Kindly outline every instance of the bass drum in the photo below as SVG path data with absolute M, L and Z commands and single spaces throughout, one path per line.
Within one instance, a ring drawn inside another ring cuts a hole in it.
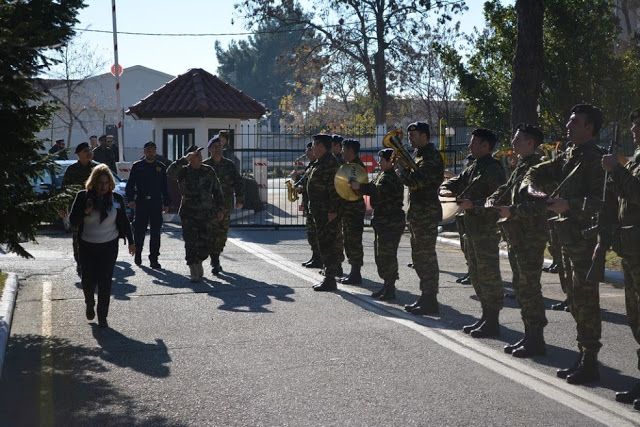
M 455 200 L 455 197 L 443 197 L 439 196 L 441 204 L 443 215 L 442 221 L 438 225 L 443 225 L 448 224 L 454 221 L 456 214 L 463 210 L 455 203 L 451 203 Z M 445 181 L 455 176 L 451 171 L 445 170 L 444 175 Z M 441 203 L 446 201 L 448 203 Z

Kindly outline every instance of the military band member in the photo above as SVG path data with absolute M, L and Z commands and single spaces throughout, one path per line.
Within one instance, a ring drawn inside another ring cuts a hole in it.
M 625 300 L 628 322 L 636 342 L 640 345 L 640 108 L 631 111 L 630 118 L 632 122 L 631 131 L 636 148 L 634 155 L 626 165 L 621 165 L 615 155 L 609 154 L 602 156 L 602 166 L 604 170 L 609 172 L 609 188 L 613 190 L 618 198 L 618 222 L 620 227 L 619 234 L 620 244 L 614 248 L 622 258 L 622 266 L 624 274 Z M 635 409 L 640 411 L 640 383 L 638 383 L 629 391 L 616 393 L 616 400 L 623 403 L 633 403 Z M 640 349 L 637 349 L 637 365 L 640 370 Z
M 366 208 L 364 200 L 362 197 L 354 201 L 343 200 L 342 205 L 341 226 L 344 244 L 344 248 L 348 262 L 351 266 L 351 270 L 348 275 L 340 279 L 340 282 L 346 284 L 362 284 L 361 269 L 363 262 L 364 254 L 362 240 L 364 225 L 364 220 Z M 365 168 L 364 164 L 359 156 L 360 142 L 349 138 L 342 141 L 342 157 L 346 163 L 353 163 Z
M 326 134 L 315 134 L 313 138 L 313 148 L 316 159 L 310 171 L 306 186 L 309 199 L 309 207 L 317 233 L 318 244 L 322 261 L 325 267 L 325 276 L 323 281 L 312 288 L 316 291 L 332 291 L 338 289 L 335 278 L 338 273 L 339 261 L 336 244 L 336 240 L 339 226 L 338 211 L 341 201 L 334 185 L 334 179 L 339 166 L 337 159 L 331 152 L 331 136 Z
M 405 214 L 403 209 L 404 187 L 394 170 L 393 157 L 394 149 L 388 148 L 378 152 L 381 171 L 371 183 L 361 184 L 356 181 L 350 183 L 352 189 L 357 190 L 370 197 L 373 213 L 371 221 L 374 231 L 374 255 L 378 273 L 384 282 L 383 287 L 371 295 L 381 300 L 387 300 L 395 298 L 395 283 L 398 276 L 398 266 L 397 251 L 405 226 Z
M 463 331 L 476 338 L 490 337 L 499 335 L 499 313 L 503 306 L 503 287 L 499 265 L 499 250 L 498 246 L 500 239 L 497 226 L 497 215 L 494 209 L 476 208 L 473 201 L 483 200 L 495 192 L 497 188 L 505 182 L 505 172 L 500 162 L 491 156 L 497 140 L 496 134 L 487 129 L 475 129 L 471 134 L 471 139 L 468 147 L 474 159 L 473 163 L 459 175 L 447 181 L 441 186 L 440 195 L 444 197 L 456 197 L 460 199 L 459 206 L 464 210 L 463 219 L 465 246 L 471 283 L 481 304 L 482 316 L 477 322 L 464 327 Z
M 338 258 L 339 267 L 336 276 L 341 278 L 343 274 L 342 264 L 345 258 L 344 253 L 344 237 L 341 224 L 337 230 L 337 237 L 335 241 Z M 334 155 L 338 162 L 339 166 L 346 164 L 342 154 L 342 142 L 344 138 L 338 134 L 333 134 L 331 137 L 331 153 Z M 344 200 L 340 198 L 340 205 L 338 209 L 338 220 L 339 224 L 342 223 L 342 211 L 343 207 L 342 204 Z
M 144 158 L 133 163 L 126 186 L 126 192 L 129 206 L 134 212 L 133 226 L 136 251 L 134 259 L 134 263 L 139 266 L 142 262 L 141 256 L 144 244 L 145 236 L 148 225 L 150 230 L 149 257 L 151 269 L 161 269 L 158 259 L 160 254 L 161 229 L 163 222 L 163 214 L 168 212 L 170 201 L 167 184 L 166 166 L 157 159 L 157 147 L 154 142 L 149 141 L 144 144 L 143 149 Z
M 294 184 L 298 193 L 301 194 L 302 200 L 302 208 L 305 219 L 305 225 L 308 243 L 310 244 L 312 251 L 312 257 L 301 265 L 308 268 L 322 268 L 323 266 L 319 249 L 317 233 L 309 207 L 309 197 L 306 189 L 306 185 L 310 171 L 316 159 L 313 150 L 311 142 L 308 142 L 306 150 L 306 156 L 309 162 L 306 166 L 304 172 Z
M 405 306 L 405 310 L 417 315 L 433 315 L 439 313 L 437 294 L 439 290 L 439 269 L 436 252 L 437 230 L 438 224 L 442 219 L 442 210 L 438 196 L 438 189 L 444 180 L 444 164 L 441 154 L 430 140 L 430 126 L 424 122 L 416 122 L 409 125 L 407 129 L 409 142 L 415 150 L 414 161 L 417 167 L 415 170 L 407 170 L 396 161 L 397 173 L 402 183 L 409 188 L 409 206 L 407 215 L 414 268 L 420 280 L 421 295 L 417 301 Z
M 547 354 L 543 332 L 547 322 L 540 280 L 544 259 L 544 252 L 547 241 L 547 223 L 548 215 L 545 206 L 528 202 L 531 197 L 520 192 L 520 184 L 529 168 L 541 162 L 541 155 L 534 151 L 543 141 L 543 135 L 539 128 L 526 124 L 519 124 L 512 142 L 512 148 L 518 158 L 518 162 L 507 182 L 501 186 L 487 199 L 486 206 L 495 208 L 505 223 L 503 236 L 508 245 L 509 258 L 512 265 L 515 297 L 521 309 L 521 315 L 524 325 L 525 333 L 523 338 L 517 342 L 504 347 L 505 352 L 521 358 Z
M 214 241 L 213 236 L 216 221 L 223 221 L 224 197 L 215 172 L 210 166 L 202 164 L 201 147 L 192 146 L 187 149 L 186 155 L 172 163 L 167 169 L 167 178 L 178 181 L 179 186 L 182 197 L 179 213 L 182 223 L 183 237 L 185 244 L 185 258 L 190 270 L 190 282 L 198 282 L 204 275 L 202 262 L 209 257 L 213 250 Z
M 78 161 L 68 166 L 62 180 L 61 187 L 63 190 L 70 189 L 74 194 L 83 189 L 86 182 L 91 174 L 94 167 L 99 164 L 93 160 L 93 154 L 87 142 L 81 142 L 75 149 L 75 153 L 78 157 Z M 78 226 L 71 225 L 73 251 L 75 260 L 77 265 L 76 268 L 77 274 L 80 275 L 81 273 L 78 250 Z M 68 217 L 68 210 L 63 210 L 59 212 L 63 219 Z M 69 210 L 70 210 L 73 199 L 70 199 Z
M 601 315 L 599 301 L 599 283 L 587 280 L 587 274 L 590 268 L 597 237 L 585 238 L 581 232 L 590 227 L 592 218 L 598 211 L 598 204 L 589 201 L 600 201 L 604 184 L 604 172 L 601 166 L 602 152 L 597 143 L 597 137 L 602 124 L 602 114 L 599 108 L 586 104 L 573 106 L 569 120 L 566 126 L 572 146 L 560 156 L 531 168 L 522 182 L 523 189 L 526 185 L 528 192 L 535 197 L 545 198 L 566 179 L 560 188 L 557 197 L 547 200 L 547 209 L 559 215 L 553 225 L 556 229 L 562 249 L 563 256 L 568 262 L 572 277 L 568 295 L 571 313 L 576 322 L 578 347 L 580 354 L 573 366 L 557 371 L 557 376 L 572 384 L 581 384 L 599 380 L 598 353 L 601 347 Z
M 245 193 L 244 182 L 236 167 L 235 163 L 231 160 L 223 157 L 223 148 L 221 138 L 215 137 L 208 142 L 208 149 L 211 156 L 202 163 L 212 167 L 215 171 L 222 189 L 225 203 L 224 208 L 224 217 L 222 221 L 214 223 L 214 240 L 213 251 L 210 256 L 211 260 L 212 272 L 215 276 L 223 270 L 220 263 L 220 255 L 223 250 L 227 240 L 230 223 L 230 217 L 233 206 L 234 196 L 235 194 L 235 209 L 242 209 L 244 205 Z

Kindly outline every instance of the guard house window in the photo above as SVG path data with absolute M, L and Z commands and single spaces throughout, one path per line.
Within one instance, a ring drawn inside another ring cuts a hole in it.
M 169 161 L 174 161 L 182 157 L 189 146 L 193 145 L 195 138 L 195 129 L 163 129 L 163 140 L 162 144 L 163 150 L 163 154 Z

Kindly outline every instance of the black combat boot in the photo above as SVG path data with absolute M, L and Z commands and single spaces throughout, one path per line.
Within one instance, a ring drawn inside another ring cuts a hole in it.
M 388 285 L 389 284 L 385 281 L 382 288 L 377 291 L 372 293 L 372 298 L 378 298 L 385 293 L 386 288 Z
M 470 276 L 467 276 L 461 280 L 460 283 L 464 285 L 470 285 L 471 283 L 471 281 Z
M 141 256 L 141 252 L 137 252 L 137 251 L 135 252 L 134 261 L 135 265 L 140 266 L 142 263 Z
M 338 270 L 338 271 L 334 277 L 338 277 L 340 278 L 344 275 L 343 268 L 340 266 Z M 325 276 L 325 268 L 321 268 L 323 269 L 321 271 L 320 269 L 318 273 L 324 276 Z
M 580 366 L 571 374 L 567 376 L 566 381 L 570 384 L 574 384 L 576 385 L 599 381 L 600 377 L 599 372 L 599 366 L 596 352 L 591 351 L 584 353 Z
M 580 365 L 582 361 L 583 354 L 583 350 L 581 348 L 577 359 L 571 367 L 557 370 L 556 374 L 558 378 L 566 379 L 567 377 L 575 372 Z
M 325 277 L 322 282 L 313 286 L 314 291 L 322 292 L 326 292 L 333 291 L 337 290 L 337 284 L 335 278 L 336 277 Z
M 310 264 L 314 262 L 313 261 L 315 260 L 315 253 L 313 253 L 310 259 L 306 261 L 301 263 L 302 266 L 307 267 L 309 263 Z
M 551 305 L 551 309 L 555 311 L 565 311 L 568 307 L 568 299 L 563 300 L 565 301 Z
M 521 346 L 513 350 L 511 354 L 515 357 L 520 358 L 525 358 L 537 356 L 542 356 L 546 354 L 546 345 L 544 340 L 543 327 L 536 327 L 530 329 L 528 337 Z
M 422 301 L 423 301 L 424 295 L 421 295 L 418 300 L 413 303 L 404 305 L 404 309 L 408 312 L 409 312 L 413 311 L 411 310 L 421 305 Z
M 616 393 L 615 400 L 622 403 L 629 404 L 634 403 L 638 399 L 640 399 L 640 383 L 637 383 L 632 389 L 628 391 L 620 392 Z
M 468 334 L 473 330 L 481 326 L 484 322 L 486 318 L 485 311 L 484 309 L 483 309 L 481 318 L 479 320 L 472 324 L 464 326 L 462 329 L 463 332 Z
M 306 268 L 323 268 L 323 265 L 320 254 L 316 252 L 314 252 L 311 258 L 307 263 L 303 264 Z
M 469 278 L 469 274 L 467 272 L 464 276 L 460 277 L 457 280 L 456 278 L 456 283 L 461 283 L 465 280 Z
M 481 338 L 494 337 L 500 335 L 499 320 L 499 311 L 491 311 L 487 310 L 486 314 L 486 318 L 484 322 L 477 328 L 471 331 L 470 334 L 473 338 Z
M 384 291 L 378 298 L 380 301 L 384 301 L 388 300 L 395 299 L 395 289 L 396 291 L 395 284 L 392 282 L 385 284 Z
M 211 273 L 214 275 L 218 275 L 222 270 L 222 269 L 220 265 L 219 254 L 217 255 L 212 254 L 210 257 L 211 259 L 211 268 L 212 266 Z
M 439 313 L 439 305 L 437 299 L 437 294 L 423 294 L 422 301 L 419 306 L 414 307 L 411 311 L 412 314 L 419 315 L 435 315 Z
M 360 284 L 362 283 L 361 270 L 360 272 L 361 268 L 362 267 L 353 265 L 352 264 L 350 273 L 346 276 L 340 279 L 339 278 L 340 283 L 353 285 Z
M 512 354 L 513 351 L 518 348 L 524 344 L 527 338 L 528 334 L 528 326 L 525 325 L 525 330 L 524 335 L 518 342 L 511 344 L 509 344 L 503 347 L 505 353 L 510 354 Z

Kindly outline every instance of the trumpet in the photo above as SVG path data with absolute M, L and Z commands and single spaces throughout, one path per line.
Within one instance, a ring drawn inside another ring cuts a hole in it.
M 293 184 L 295 184 L 291 178 L 285 182 L 287 193 L 287 199 L 291 202 L 296 202 L 299 197 L 297 191 Z M 298 162 L 306 155 L 302 155 L 293 160 L 294 166 L 294 172 L 297 177 L 298 166 Z
M 382 143 L 385 148 L 390 148 L 395 149 L 394 156 L 398 163 L 405 169 L 412 171 L 417 171 L 417 166 L 411 155 L 402 143 L 403 131 L 400 129 L 396 129 L 387 133 L 384 137 Z

